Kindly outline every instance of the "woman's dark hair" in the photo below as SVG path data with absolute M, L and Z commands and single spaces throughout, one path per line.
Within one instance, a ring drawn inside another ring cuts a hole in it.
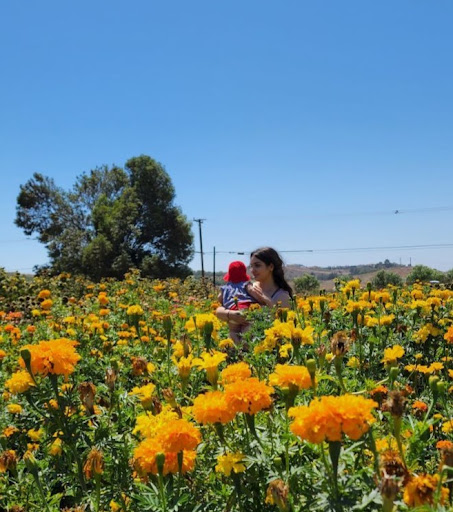
M 284 274 L 283 263 L 282 259 L 276 250 L 272 248 L 268 247 L 265 247 L 254 250 L 251 254 L 250 257 L 254 256 L 263 262 L 267 265 L 274 264 L 273 275 L 274 280 L 278 287 L 288 292 L 291 298 L 293 298 L 293 292 L 291 287 L 286 280 Z

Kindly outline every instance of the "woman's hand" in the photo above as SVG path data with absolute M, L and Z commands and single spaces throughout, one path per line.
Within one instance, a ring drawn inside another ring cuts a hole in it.
M 246 289 L 247 292 L 260 304 L 265 305 L 271 307 L 272 305 L 272 301 L 260 290 L 254 286 L 253 286 L 250 282 Z
M 223 307 L 224 306 L 219 306 L 216 311 L 216 316 L 223 321 L 232 322 L 239 325 L 246 325 L 250 322 L 243 316 L 241 312 L 236 310 L 229 310 Z
M 240 311 L 236 310 L 227 310 L 227 321 L 232 322 L 239 325 L 247 325 L 249 322 L 243 315 Z

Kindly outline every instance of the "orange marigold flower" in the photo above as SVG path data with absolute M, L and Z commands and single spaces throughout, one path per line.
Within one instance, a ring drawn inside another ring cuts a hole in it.
M 242 361 L 241 362 L 229 365 L 221 372 L 221 380 L 223 384 L 226 384 L 234 382 L 238 380 L 242 380 L 247 379 L 251 376 L 251 370 L 249 365 Z
M 319 443 L 323 441 L 341 441 L 343 433 L 354 440 L 359 439 L 369 428 L 370 424 L 375 421 L 371 412 L 378 404 L 372 400 L 353 395 L 343 395 L 338 397 L 330 396 L 324 396 L 311 402 L 309 406 L 301 406 L 290 408 L 288 414 L 296 419 L 291 426 L 291 431 L 303 439 L 313 443 Z
M 162 426 L 157 438 L 166 452 L 173 452 L 177 453 L 184 450 L 194 450 L 201 441 L 201 434 L 197 427 L 186 420 L 182 419 L 176 419 L 169 421 Z
M 165 475 L 169 473 L 177 473 L 179 470 L 178 466 L 177 453 L 165 452 L 159 440 L 155 438 L 148 438 L 140 443 L 134 450 L 134 465 L 140 474 L 152 474 L 156 475 L 158 471 L 156 459 L 157 454 L 165 454 L 165 460 L 163 468 L 163 474 Z M 195 451 L 184 451 L 183 453 L 182 470 L 182 474 L 192 470 L 194 466 L 196 455 Z
M 48 299 L 51 295 L 51 291 L 47 289 L 44 289 L 40 291 L 38 295 L 38 299 Z
M 225 397 L 228 404 L 234 412 L 242 412 L 250 414 L 255 414 L 261 410 L 269 407 L 272 403 L 271 395 L 274 391 L 273 387 L 266 385 L 266 383 L 256 378 L 252 377 L 251 378 L 234 382 L 226 385 L 225 388 Z
M 0 361 L 4 358 L 6 357 L 7 353 L 3 350 L 0 349 Z
M 192 410 L 193 416 L 197 422 L 202 424 L 217 423 L 225 424 L 233 420 L 236 414 L 229 406 L 225 398 L 225 394 L 220 391 L 210 391 L 201 395 L 200 395 L 195 398 Z
M 428 411 L 428 407 L 426 403 L 422 401 L 418 400 L 417 400 L 412 404 L 412 408 L 417 411 L 424 412 Z
M 66 379 L 75 369 L 75 364 L 82 358 L 76 351 L 74 347 L 78 345 L 77 341 L 62 338 L 49 341 L 42 341 L 37 345 L 27 345 L 22 348 L 29 351 L 31 356 L 31 369 L 34 375 L 35 373 L 45 375 L 49 374 L 64 375 Z M 24 369 L 25 365 L 24 360 L 20 357 L 20 364 Z
M 448 343 L 453 344 L 453 326 L 450 326 L 444 336 L 444 338 L 447 342 Z
M 41 307 L 43 310 L 47 310 L 51 309 L 52 305 L 53 305 L 53 301 L 50 299 L 46 299 L 41 302 Z
M 274 372 L 269 377 L 269 384 L 283 388 L 296 389 L 298 390 L 311 388 L 312 384 L 311 378 L 307 368 L 305 366 L 287 365 L 277 364 Z
M 433 504 L 439 481 L 439 474 L 434 475 L 422 474 L 417 476 L 413 476 L 406 485 L 403 498 L 405 503 L 411 507 L 415 506 L 417 507 L 426 504 Z M 441 487 L 440 498 L 440 503 L 443 504 L 448 499 L 449 491 L 446 487 Z

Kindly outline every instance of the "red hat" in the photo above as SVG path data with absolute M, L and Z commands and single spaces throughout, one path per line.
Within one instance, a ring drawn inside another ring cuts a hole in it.
M 230 263 L 229 267 L 228 272 L 223 279 L 228 282 L 237 283 L 250 280 L 250 278 L 246 272 L 246 267 L 244 263 L 240 261 L 235 261 Z

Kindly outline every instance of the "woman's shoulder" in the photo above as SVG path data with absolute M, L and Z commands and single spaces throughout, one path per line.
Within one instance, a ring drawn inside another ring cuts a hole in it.
M 290 303 L 290 294 L 285 290 L 281 288 L 280 288 L 272 295 L 271 300 L 274 306 L 275 305 L 280 302 L 281 303 L 283 307 L 289 307 Z

